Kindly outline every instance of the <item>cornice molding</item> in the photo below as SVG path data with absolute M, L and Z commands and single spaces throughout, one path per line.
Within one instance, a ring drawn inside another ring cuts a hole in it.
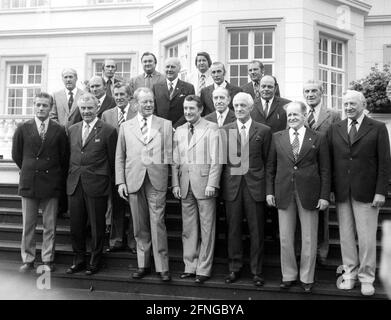
M 364 24 L 367 25 L 378 25 L 387 24 L 391 24 L 391 15 L 370 15 L 365 18 Z
M 346 5 L 359 11 L 367 15 L 372 7 L 372 6 L 363 1 L 357 0 L 326 0 L 324 1 L 332 2 L 336 2 L 341 4 L 342 5 Z
M 181 8 L 199 0 L 173 0 L 164 6 L 153 12 L 146 17 L 149 19 L 150 23 L 154 23 L 162 19 L 168 15 L 173 13 Z

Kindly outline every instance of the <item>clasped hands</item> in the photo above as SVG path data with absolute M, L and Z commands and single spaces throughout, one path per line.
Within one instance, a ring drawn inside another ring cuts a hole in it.
M 327 209 L 328 205 L 329 207 L 329 203 L 328 201 L 323 199 L 319 199 L 318 202 L 316 209 L 321 210 L 321 211 Z M 267 195 L 266 197 L 266 201 L 268 205 L 272 207 L 276 207 L 275 196 L 273 195 Z
M 217 192 L 217 191 L 215 187 L 207 186 L 205 190 L 205 196 L 208 197 L 212 197 L 216 196 Z M 181 199 L 182 195 L 181 194 L 180 187 L 178 186 L 174 186 L 172 190 L 173 194 L 176 199 Z

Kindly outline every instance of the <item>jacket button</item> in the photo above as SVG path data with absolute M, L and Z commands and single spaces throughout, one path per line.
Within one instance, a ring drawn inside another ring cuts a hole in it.
M 353 160 L 353 158 L 350 158 L 350 160 Z
M 48 173 L 48 170 L 45 172 Z
M 36 160 L 39 160 L 39 157 L 36 157 Z
M 299 168 L 296 166 L 294 166 L 294 170 L 297 170 Z

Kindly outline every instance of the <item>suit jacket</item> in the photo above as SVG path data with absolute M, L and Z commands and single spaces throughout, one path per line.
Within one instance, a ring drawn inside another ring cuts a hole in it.
M 116 83 L 120 82 L 124 82 L 124 80 L 123 79 L 119 79 L 115 74 L 112 81 L 114 81 L 111 85 L 109 91 L 109 86 L 107 85 L 106 91 L 106 95 L 110 96 L 111 98 L 114 92 L 114 88 Z M 107 82 L 106 78 L 105 81 Z
M 133 95 L 136 90 L 137 89 L 141 87 L 147 87 L 152 90 L 153 86 L 157 83 L 162 82 L 164 82 L 166 78 L 165 77 L 164 75 L 155 70 L 152 74 L 151 82 L 151 86 L 148 86 L 148 84 L 144 73 L 130 79 L 129 87 L 130 87 L 132 95 Z
M 317 121 L 312 128 L 312 130 L 313 130 L 320 133 L 324 135 L 326 135 L 329 128 L 332 124 L 341 121 L 341 118 L 338 112 L 338 111 L 321 106 L 319 113 L 319 116 Z
M 246 84 L 241 87 L 244 93 L 249 93 L 255 101 L 255 97 L 256 98 L 254 90 L 253 83 L 251 80 L 250 82 Z M 277 83 L 277 86 L 275 94 L 276 97 L 280 97 L 280 93 L 279 86 Z
M 252 121 L 249 131 L 248 139 L 243 147 L 241 147 L 240 134 L 236 121 L 221 128 L 220 133 L 221 133 L 222 145 L 221 149 L 224 154 L 224 158 L 226 162 L 223 169 L 222 178 L 222 186 L 223 200 L 232 201 L 236 199 L 242 179 L 245 179 L 248 188 L 251 195 L 255 201 L 265 201 L 266 191 L 265 173 L 266 163 L 272 137 L 270 128 L 262 124 Z
M 190 83 L 194 86 L 196 94 L 200 96 L 199 81 L 199 76 L 200 72 L 197 70 L 188 75 L 186 81 Z M 212 79 L 210 72 L 210 68 L 205 74 L 205 87 L 213 84 L 214 83 L 213 78 Z
M 191 84 L 178 79 L 177 85 L 174 91 L 172 100 L 169 99 L 169 95 L 167 83 L 166 81 L 157 83 L 153 87 L 153 91 L 155 99 L 155 113 L 157 116 L 171 121 L 174 128 L 176 128 L 186 122 L 183 113 L 183 103 L 186 96 L 194 94 L 194 88 Z
M 127 187 L 129 193 L 136 193 L 142 186 L 147 173 L 153 187 L 159 191 L 166 191 L 168 184 L 168 167 L 172 162 L 172 126 L 171 122 L 162 118 L 153 115 L 149 138 L 147 142 L 144 142 L 141 133 L 140 125 L 137 116 L 123 123 L 120 128 L 117 146 L 115 166 L 116 170 L 116 185 L 126 183 Z
M 333 189 L 337 202 L 343 202 L 347 200 L 350 192 L 353 198 L 357 201 L 367 203 L 372 202 L 375 194 L 387 195 L 387 191 L 391 168 L 389 136 L 385 124 L 364 116 L 363 120 L 352 145 L 349 143 L 347 127 L 348 119 L 339 122 L 332 125 L 327 134 L 329 142 L 330 152 L 333 176 Z
M 79 97 L 85 92 L 79 89 L 78 88 L 74 98 L 73 96 L 74 100 L 70 110 L 69 111 L 67 96 L 64 89 L 53 93 L 53 106 L 50 113 L 50 118 L 56 121 L 60 124 L 67 128 L 76 123 L 82 121 L 82 119 L 77 103 Z
M 283 107 L 288 103 L 291 102 L 290 100 L 275 96 L 274 97 L 273 102 L 269 109 L 267 117 L 265 117 L 261 100 L 256 98 L 254 101 L 254 106 L 252 112 L 251 110 L 251 115 L 252 119 L 260 123 L 262 123 L 270 127 L 273 133 L 283 130 L 287 128 L 287 119 L 286 112 Z
M 86 194 L 91 197 L 95 197 L 108 196 L 111 189 L 112 177 L 114 176 L 115 156 L 115 149 L 117 141 L 117 132 L 115 128 L 99 119 L 93 128 L 92 128 L 84 146 L 82 146 L 82 132 L 83 122 L 79 122 L 69 128 L 70 157 L 69 170 L 67 182 L 67 194 L 71 195 L 75 192 L 79 179 Z
M 211 85 L 206 87 L 201 90 L 201 100 L 204 108 L 203 112 L 203 116 L 213 112 L 215 109 L 212 96 L 214 89 L 214 84 Z M 226 88 L 229 92 L 231 99 L 229 106 L 230 109 L 233 110 L 233 104 L 232 104 L 234 96 L 239 92 L 242 92 L 242 89 L 238 87 L 234 86 L 227 82 Z
M 52 120 L 49 120 L 49 124 L 47 130 L 44 141 L 42 142 L 34 119 L 33 119 L 19 125 L 15 132 L 13 137 L 12 154 L 12 158 L 20 169 L 20 176 L 18 194 L 23 197 L 44 199 L 47 198 L 58 197 L 63 192 L 63 188 L 67 172 L 69 156 L 69 148 L 68 139 L 64 127 Z
M 295 185 L 303 208 L 309 210 L 315 210 L 318 203 L 319 199 L 329 200 L 330 188 L 330 166 L 328 146 L 326 137 L 306 128 L 305 134 L 301 149 L 297 160 L 295 162 L 289 135 L 289 129 L 274 133 L 267 164 L 267 195 L 275 195 L 276 204 L 279 209 L 287 209 L 292 199 L 293 191 Z
M 117 132 L 119 131 L 118 120 L 118 113 L 119 109 L 116 107 L 105 111 L 102 115 L 102 120 L 107 123 L 116 128 Z M 137 111 L 133 111 L 132 108 L 132 106 L 130 106 L 128 110 L 127 116 L 125 120 L 126 121 L 131 119 L 137 115 Z
M 223 125 L 226 125 L 235 121 L 236 119 L 235 113 L 231 110 L 229 110 L 227 115 L 224 121 Z M 210 113 L 204 117 L 204 119 L 210 121 L 214 123 L 218 123 L 217 120 L 217 112 L 215 111 L 211 113 Z
M 116 105 L 115 99 L 113 97 L 106 94 L 105 98 L 102 103 L 98 111 L 97 116 L 99 118 L 101 118 L 103 113 L 107 110 L 114 108 Z
M 206 199 L 205 190 L 207 186 L 219 188 L 219 184 L 222 166 L 219 164 L 218 153 L 218 147 L 219 137 L 217 125 L 202 118 L 199 123 L 195 126 L 193 135 L 189 144 L 188 137 L 189 130 L 187 123 L 177 128 L 174 135 L 174 144 L 172 172 L 172 186 L 179 186 L 181 191 L 182 198 L 187 198 L 189 184 L 196 199 Z

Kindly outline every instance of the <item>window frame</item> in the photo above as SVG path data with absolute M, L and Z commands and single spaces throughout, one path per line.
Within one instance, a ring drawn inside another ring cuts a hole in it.
M 50 6 L 50 0 L 42 0 L 40 1 L 44 1 L 44 3 L 40 5 L 38 4 L 40 0 L 18 0 L 20 1 L 18 2 L 25 1 L 25 5 L 21 6 L 13 6 L 13 0 L 8 0 L 9 2 L 9 6 L 5 6 L 5 2 L 6 4 L 7 0 L 1 0 L 0 3 L 0 10 L 13 10 L 24 9 L 37 8 L 41 8 Z M 34 5 L 31 4 L 34 2 L 38 3 Z

